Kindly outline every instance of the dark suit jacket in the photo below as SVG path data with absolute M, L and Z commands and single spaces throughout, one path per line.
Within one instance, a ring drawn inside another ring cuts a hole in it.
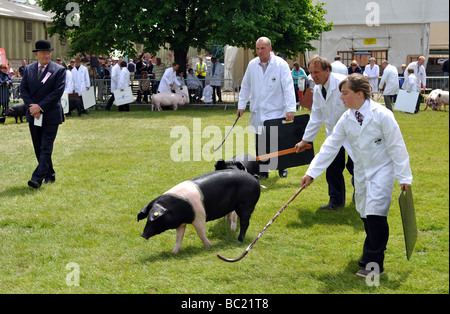
M 34 118 L 29 111 L 29 105 L 35 103 L 41 107 L 43 111 L 43 126 L 53 124 L 61 124 L 64 120 L 64 115 L 60 100 L 64 92 L 66 70 L 61 66 L 51 61 L 50 61 L 39 79 L 37 78 L 38 70 L 38 62 L 28 65 L 25 69 L 21 84 L 21 95 L 27 107 L 27 122 L 33 122 Z

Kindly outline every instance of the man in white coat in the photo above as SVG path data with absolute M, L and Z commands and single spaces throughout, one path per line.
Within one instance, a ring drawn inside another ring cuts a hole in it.
M 380 73 L 379 65 L 375 64 L 376 60 L 374 57 L 370 57 L 372 58 L 369 58 L 369 65 L 366 66 L 363 75 L 369 78 L 370 85 L 372 86 L 372 95 L 373 97 L 373 93 L 378 93 L 378 81 Z
M 177 71 L 179 67 L 178 63 L 174 62 L 171 67 L 167 68 L 164 73 L 162 77 L 158 88 L 158 92 L 161 93 L 166 92 L 171 93 L 172 89 L 175 85 L 179 86 L 180 90 L 182 90 L 183 89 L 181 83 L 177 80 L 176 71 Z
M 310 142 L 314 141 L 323 123 L 325 124 L 326 134 L 327 137 L 331 135 L 336 124 L 343 113 L 347 110 L 340 98 L 339 84 L 347 77 L 343 75 L 332 73 L 332 68 L 330 62 L 325 58 L 318 56 L 310 60 L 309 65 L 309 69 L 312 77 L 315 83 L 313 94 L 313 104 L 310 119 L 306 128 L 302 139 L 296 146 L 299 151 Z M 349 173 L 353 175 L 353 158 L 350 146 L 347 141 L 339 147 L 339 152 L 326 171 L 326 177 L 328 185 L 329 201 L 327 205 L 323 205 L 318 209 L 329 210 L 334 210 L 345 206 L 345 200 L 346 192 L 343 172 L 346 166 Z M 345 150 L 348 154 L 348 159 L 347 164 L 345 164 Z
M 355 274 L 365 277 L 372 272 L 370 263 L 377 263 L 379 274 L 383 272 L 384 253 L 388 241 L 389 233 L 387 218 L 391 202 L 393 186 L 396 178 L 402 189 L 408 190 L 412 183 L 412 174 L 409 163 L 409 156 L 399 127 L 392 112 L 370 99 L 370 86 L 367 78 L 357 74 L 352 74 L 338 86 L 342 93 L 341 97 L 348 110 L 344 113 L 337 123 L 332 134 L 327 137 L 320 150 L 313 160 L 301 181 L 301 185 L 307 187 L 321 174 L 322 174 L 338 153 L 341 146 L 348 139 L 354 153 L 355 192 L 356 208 L 362 218 L 367 236 L 364 243 L 363 253 L 358 265 L 362 268 Z
M 258 142 L 264 143 L 262 137 L 264 136 L 263 127 L 266 120 L 276 119 L 286 117 L 286 121 L 293 121 L 296 110 L 296 102 L 293 81 L 289 66 L 286 61 L 281 58 L 274 55 L 272 51 L 272 47 L 270 39 L 266 37 L 260 37 L 256 43 L 256 50 L 258 57 L 251 60 L 248 66 L 243 79 L 239 96 L 237 115 L 242 117 L 250 99 L 250 130 L 256 134 L 256 151 L 258 156 L 266 153 L 266 149 L 265 145 L 259 145 Z M 268 177 L 268 165 L 260 164 L 260 172 L 262 176 Z M 281 177 L 287 177 L 287 170 L 280 169 L 279 173 Z
M 120 63 L 125 60 L 122 59 L 114 58 L 113 59 L 113 63 L 115 62 L 114 66 L 112 67 L 111 74 L 111 86 L 110 91 L 112 95 L 109 99 L 105 108 L 106 111 L 109 111 L 115 100 L 114 93 L 118 88 L 119 77 L 121 72 L 121 70 Z
M 334 59 L 335 61 L 331 63 L 333 73 L 337 73 L 348 76 L 348 68 L 341 62 L 341 58 L 338 54 Z
M 399 91 L 399 83 L 398 71 L 396 67 L 392 65 L 390 65 L 388 61 L 384 60 L 382 63 L 383 70 L 383 75 L 380 81 L 379 86 L 380 89 L 384 89 L 383 95 L 385 102 L 386 108 L 392 111 L 393 110 L 392 106 Z
M 404 90 L 406 87 L 406 83 L 408 80 L 408 75 L 409 77 L 408 69 L 413 67 L 415 76 L 419 78 L 421 86 L 422 86 L 424 93 L 426 90 L 426 78 L 427 80 L 426 71 L 424 65 L 425 61 L 425 57 L 421 55 L 418 59 L 418 61 L 412 62 L 407 66 L 404 72 L 404 83 L 402 87 Z
M 212 57 L 211 60 L 212 64 L 210 68 L 208 68 L 209 73 L 210 77 L 210 85 L 212 86 L 213 90 L 212 98 L 214 106 L 216 103 L 216 93 L 217 95 L 219 104 L 220 103 L 222 103 L 221 93 L 222 77 L 224 74 L 224 69 L 222 64 L 214 57 Z
M 82 97 L 81 97 L 84 90 L 89 90 L 91 85 L 90 86 L 90 82 L 89 73 L 87 67 L 81 64 L 81 60 L 78 56 L 76 59 L 75 57 L 75 65 L 72 70 L 71 72 L 73 77 L 73 81 L 75 93 L 77 93 L 80 98 L 81 102 L 82 101 Z
M 127 63 L 123 60 L 120 64 L 120 69 L 119 78 L 118 82 L 117 89 L 123 91 L 130 86 L 130 72 L 128 69 Z M 130 111 L 130 107 L 129 104 L 123 104 L 125 105 L 118 106 L 118 111 Z

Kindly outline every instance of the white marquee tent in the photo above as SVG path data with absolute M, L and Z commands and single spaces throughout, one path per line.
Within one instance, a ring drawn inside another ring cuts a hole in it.
M 327 58 L 332 61 L 338 52 L 353 52 L 360 53 L 376 51 L 386 52 L 385 57 L 395 66 L 400 68 L 402 63 L 407 63 L 407 55 L 423 55 L 428 58 L 430 42 L 430 23 L 449 22 L 449 0 L 379 0 L 375 2 L 356 0 L 328 0 L 325 6 L 327 13 L 325 17 L 327 22 L 333 22 L 333 30 L 322 34 L 319 40 L 311 43 L 318 50 L 307 52 L 307 60 L 314 54 L 318 54 Z

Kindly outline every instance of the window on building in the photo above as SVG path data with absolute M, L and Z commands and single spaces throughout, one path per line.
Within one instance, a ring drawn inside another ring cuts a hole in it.
M 25 42 L 32 42 L 33 40 L 33 22 L 29 21 L 25 21 Z

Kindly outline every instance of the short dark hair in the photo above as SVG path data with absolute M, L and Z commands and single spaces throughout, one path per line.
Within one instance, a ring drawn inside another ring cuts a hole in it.
M 365 99 L 369 99 L 371 98 L 372 88 L 368 79 L 368 78 L 358 73 L 354 73 L 346 77 L 339 85 L 339 91 L 341 91 L 343 86 L 343 85 L 347 84 L 349 89 L 356 93 L 359 92 L 363 92 Z

